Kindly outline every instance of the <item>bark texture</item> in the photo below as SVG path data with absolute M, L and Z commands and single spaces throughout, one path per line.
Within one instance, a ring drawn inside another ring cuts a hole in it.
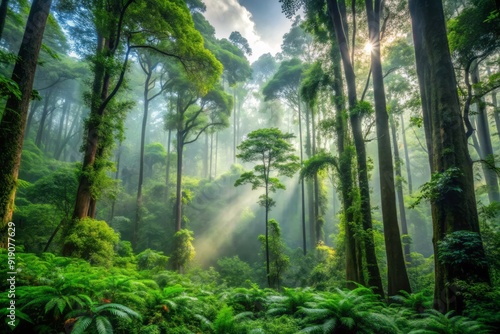
M 371 67 L 373 78 L 373 86 L 375 106 L 376 125 L 379 170 L 380 175 L 381 201 L 387 262 L 388 274 L 388 294 L 392 296 L 397 294 L 402 290 L 407 292 L 411 292 L 409 280 L 406 270 L 397 218 L 393 161 L 391 150 L 388 115 L 386 105 L 386 100 L 380 53 L 380 22 L 381 0 L 365 0 L 368 19 L 370 41 L 372 45 L 371 60 Z
M 0 247 L 6 247 L 6 235 L 7 224 L 12 218 L 17 181 L 24 139 L 24 135 L 38 57 L 42 42 L 44 32 L 52 1 L 48 0 L 34 0 L 32 4 L 18 55 L 18 60 L 15 65 L 12 75 L 12 80 L 18 84 L 21 94 L 20 99 L 13 95 L 9 96 L 0 123 L 0 236 Z
M 456 87 L 456 80 L 449 50 L 442 4 L 442 0 L 409 0 L 415 49 L 417 70 L 421 95 L 424 121 L 431 171 L 442 176 L 448 174 L 446 189 L 442 189 L 439 196 L 431 199 L 433 227 L 433 242 L 435 254 L 439 253 L 438 244 L 448 233 L 463 230 L 479 233 L 479 228 L 473 181 L 472 164 L 467 147 L 465 132 Z M 478 266 L 472 270 L 464 271 L 461 265 L 454 265 L 441 261 L 435 255 L 435 278 L 434 307 L 443 312 L 454 310 L 461 314 L 464 308 L 463 299 L 453 282 L 458 279 L 470 282 L 490 282 L 488 267 Z

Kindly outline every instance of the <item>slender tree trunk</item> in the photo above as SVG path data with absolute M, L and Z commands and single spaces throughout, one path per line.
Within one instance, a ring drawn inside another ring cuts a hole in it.
M 52 1 L 48 0 L 34 0 L 32 4 L 15 66 L 12 75 L 12 80 L 17 83 L 21 93 L 20 99 L 13 95 L 9 96 L 0 123 L 0 236 L 0 247 L 7 248 L 7 225 L 12 219 L 15 195 L 22 150 L 24 139 L 24 134 L 38 57 L 46 24 Z
M 115 163 L 116 165 L 115 180 L 119 180 L 120 164 L 122 149 L 122 143 L 120 140 L 118 147 L 116 161 Z M 116 198 L 113 198 L 111 208 L 109 221 L 110 221 L 114 218 L 115 210 Z
M 476 117 L 477 123 L 477 135 L 479 140 L 480 150 L 479 152 L 481 160 L 490 162 L 495 166 L 495 159 L 491 139 L 487 115 L 486 107 L 482 100 L 476 103 L 478 113 Z M 482 163 L 482 167 L 484 174 L 488 194 L 489 202 L 500 202 L 500 194 L 497 175 L 492 168 L 484 163 Z M 475 62 L 472 66 L 471 79 L 473 85 L 480 83 L 478 64 Z
M 468 151 L 466 138 L 457 91 L 457 85 L 448 45 L 442 1 L 438 0 L 409 0 L 409 7 L 411 16 L 418 78 L 420 87 L 426 133 L 431 134 L 427 138 L 431 164 L 431 173 L 451 173 L 447 195 L 430 202 L 432 209 L 434 254 L 438 254 L 438 244 L 448 233 L 463 230 L 479 233 L 479 224 L 475 199 L 472 164 Z M 479 264 L 486 261 L 482 247 L 476 250 L 478 264 L 464 270 L 462 264 L 442 263 L 435 255 L 435 278 L 434 307 L 444 313 L 453 310 L 460 314 L 464 308 L 463 294 L 457 293 L 457 286 L 453 283 L 456 279 L 472 283 L 477 282 L 490 282 L 488 268 Z M 454 191 L 457 187 L 461 191 Z
M 370 40 L 372 44 L 371 61 L 371 66 L 373 77 L 373 86 L 375 105 L 376 127 L 378 142 L 378 159 L 379 165 L 381 196 L 381 202 L 384 230 L 384 238 L 386 247 L 386 251 L 388 274 L 388 293 L 390 296 L 398 294 L 401 291 L 411 292 L 410 285 L 406 269 L 397 216 L 393 161 L 391 150 L 388 115 L 387 110 L 384 83 L 380 53 L 380 24 L 381 0 L 365 0 L 366 7 L 368 18 Z
M 314 180 L 309 179 L 306 184 L 307 186 L 307 192 L 308 206 L 307 204 L 309 223 L 309 240 L 311 249 L 315 249 L 317 244 L 316 233 L 315 198 Z M 311 125 L 310 116 L 311 110 L 306 106 L 305 114 L 306 120 L 305 119 L 306 135 L 306 154 L 308 158 L 313 155 L 312 148 L 311 134 L 310 123 Z
M 5 24 L 7 14 L 8 10 L 8 4 L 9 0 L 2 0 L 1 4 L 0 5 L 0 41 L 2 38 L 3 32 Z
M 182 227 L 182 182 L 183 146 L 182 130 L 178 129 L 177 136 L 177 168 L 176 191 L 176 204 L 175 208 L 176 212 L 176 219 L 175 232 L 181 231 Z
M 496 128 L 498 137 L 500 138 L 500 111 L 498 106 L 497 97 L 497 92 L 495 91 L 493 91 L 491 95 L 493 108 L 493 113 L 495 121 Z
M 215 137 L 215 148 L 214 165 L 214 178 L 218 177 L 217 176 L 217 172 L 218 152 L 218 137 L 219 133 L 217 132 L 216 132 Z
M 169 198 L 170 186 L 170 179 L 171 159 L 171 137 L 172 131 L 170 128 L 168 131 L 167 149 L 166 164 L 166 176 L 165 180 L 166 188 L 165 198 L 165 202 L 167 202 Z
M 211 132 L 210 137 L 210 149 L 209 166 L 209 179 L 211 182 L 212 178 L 213 172 L 212 173 L 213 159 L 213 154 L 214 138 L 214 134 L 215 133 Z
M 321 202 L 322 201 L 320 193 L 320 189 L 319 178 L 316 173 L 314 176 L 314 201 L 315 235 L 316 242 L 324 242 L 323 227 L 323 219 L 322 217 L 324 213 L 320 212 Z M 312 140 L 312 154 L 316 155 L 317 152 L 316 141 L 315 112 L 311 109 L 311 118 Z
M 234 100 L 233 107 L 233 114 L 234 112 L 233 119 L 233 163 L 236 163 L 236 159 L 237 141 L 236 143 L 237 137 L 237 122 L 236 103 L 236 87 L 233 87 L 233 102 Z
M 30 103 L 28 119 L 27 118 L 27 123 L 25 131 L 25 139 L 28 137 L 30 132 L 31 128 L 32 121 L 37 110 L 40 105 L 40 101 L 36 100 L 31 103 Z
M 67 115 L 71 106 L 70 98 L 66 98 L 61 113 L 60 122 L 59 120 L 59 125 L 55 141 L 54 142 L 54 156 L 55 156 L 57 152 L 62 139 L 63 130 L 65 126 L 66 122 Z
M 366 161 L 366 153 L 363 135 L 361 125 L 361 115 L 355 111 L 358 103 L 357 98 L 355 77 L 353 65 L 350 60 L 348 44 L 344 23 L 347 20 L 341 16 L 341 12 L 339 8 L 339 4 L 337 0 L 327 0 L 328 10 L 334 24 L 336 40 L 339 46 L 342 61 L 347 85 L 348 99 L 350 114 L 349 118 L 350 120 L 355 145 L 358 171 L 358 178 L 361 202 L 362 225 L 364 230 L 368 232 L 367 237 L 365 239 L 365 251 L 368 275 L 368 285 L 375 288 L 375 292 L 384 297 L 384 293 L 379 268 L 376 259 L 373 234 L 369 233 L 372 229 L 368 172 Z M 343 3 L 342 7 L 345 7 Z
M 409 156 L 409 152 L 406 139 L 406 133 L 403 114 L 401 112 L 400 116 L 400 120 L 402 132 L 402 137 L 405 156 L 405 163 L 407 175 L 407 182 L 408 186 L 409 194 L 413 194 L 412 187 L 412 182 L 411 169 Z
M 307 254 L 306 231 L 305 207 L 305 201 L 304 180 L 302 180 L 301 183 L 301 196 L 302 216 L 301 214 L 302 221 L 303 243 L 303 250 L 305 256 Z M 300 162 L 302 166 L 303 160 L 303 150 L 302 127 L 302 121 L 301 112 L 300 99 L 299 97 L 298 110 L 298 115 L 299 135 L 300 157 Z M 311 243 L 310 246 L 312 246 Z
M 149 106 L 150 99 L 149 98 L 149 94 L 151 82 L 152 72 L 151 64 L 147 63 L 143 69 L 145 69 L 146 79 L 144 85 L 143 99 L 144 101 L 143 118 L 141 130 L 140 155 L 139 158 L 139 167 L 138 184 L 136 202 L 136 212 L 133 231 L 132 242 L 132 248 L 137 250 L 139 229 L 141 218 L 142 204 L 143 200 L 142 195 L 142 187 L 144 176 L 144 161 L 145 139 L 148 118 Z
M 41 148 L 42 144 L 42 139 L 46 121 L 47 117 L 52 110 L 53 109 L 49 109 L 49 104 L 51 99 L 51 95 L 52 91 L 49 91 L 45 96 L 43 109 L 35 141 L 35 145 L 39 148 Z
M 401 231 L 404 236 L 408 236 L 408 228 L 405 209 L 403 191 L 402 181 L 401 160 L 399 155 L 399 151 L 397 141 L 397 132 L 396 125 L 394 119 L 394 115 L 392 114 L 388 117 L 390 117 L 390 124 L 392 135 L 393 146 L 394 152 L 394 161 L 396 180 L 396 190 L 398 202 L 399 212 L 401 224 Z M 410 246 L 409 242 L 403 240 L 403 247 L 405 259 L 407 263 L 411 263 L 410 250 Z

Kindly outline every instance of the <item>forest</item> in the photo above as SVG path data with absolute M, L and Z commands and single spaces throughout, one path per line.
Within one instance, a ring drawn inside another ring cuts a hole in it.
M 500 0 L 258 0 L 263 11 L 273 2 L 290 24 L 277 53 L 258 50 L 253 40 L 236 30 L 222 38 L 208 16 L 213 0 L 1 0 L 0 7 L 0 321 L 0 333 L 253 334 L 264 333 L 481 334 L 500 332 L 500 37 Z M 242 7 L 246 0 L 224 0 L 217 3 Z

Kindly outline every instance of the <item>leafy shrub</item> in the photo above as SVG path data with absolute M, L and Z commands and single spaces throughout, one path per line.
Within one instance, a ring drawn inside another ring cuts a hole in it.
M 137 255 L 137 259 L 138 261 L 137 266 L 138 270 L 165 270 L 169 259 L 170 258 L 162 254 L 163 252 L 156 251 L 149 249 L 144 250 L 144 251 Z
M 222 258 L 217 261 L 217 269 L 221 276 L 222 280 L 228 284 L 226 285 L 233 287 L 244 286 L 247 280 L 253 281 L 255 277 L 253 269 L 251 268 L 249 264 L 241 260 L 237 255 L 233 257 L 226 257 Z
M 99 221 L 89 218 L 83 218 L 85 219 L 78 220 L 73 227 L 70 234 L 64 239 L 64 246 L 66 249 L 70 249 L 73 255 L 89 261 L 91 264 L 107 266 L 111 265 L 114 255 L 114 247 L 118 244 L 119 238 L 118 234 L 110 227 L 109 227 L 105 221 Z

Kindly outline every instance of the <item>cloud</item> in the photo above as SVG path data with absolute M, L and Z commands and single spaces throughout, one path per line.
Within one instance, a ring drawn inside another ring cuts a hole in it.
M 213 25 L 216 30 L 216 36 L 219 38 L 228 38 L 231 32 L 238 31 L 241 35 L 247 39 L 253 51 L 252 56 L 248 58 L 251 62 L 256 60 L 261 55 L 269 52 L 274 54 L 280 51 L 280 43 L 273 42 L 273 39 L 265 39 L 257 32 L 267 29 L 257 29 L 252 13 L 245 7 L 240 4 L 238 0 L 204 0 L 207 9 L 204 14 L 207 20 Z

